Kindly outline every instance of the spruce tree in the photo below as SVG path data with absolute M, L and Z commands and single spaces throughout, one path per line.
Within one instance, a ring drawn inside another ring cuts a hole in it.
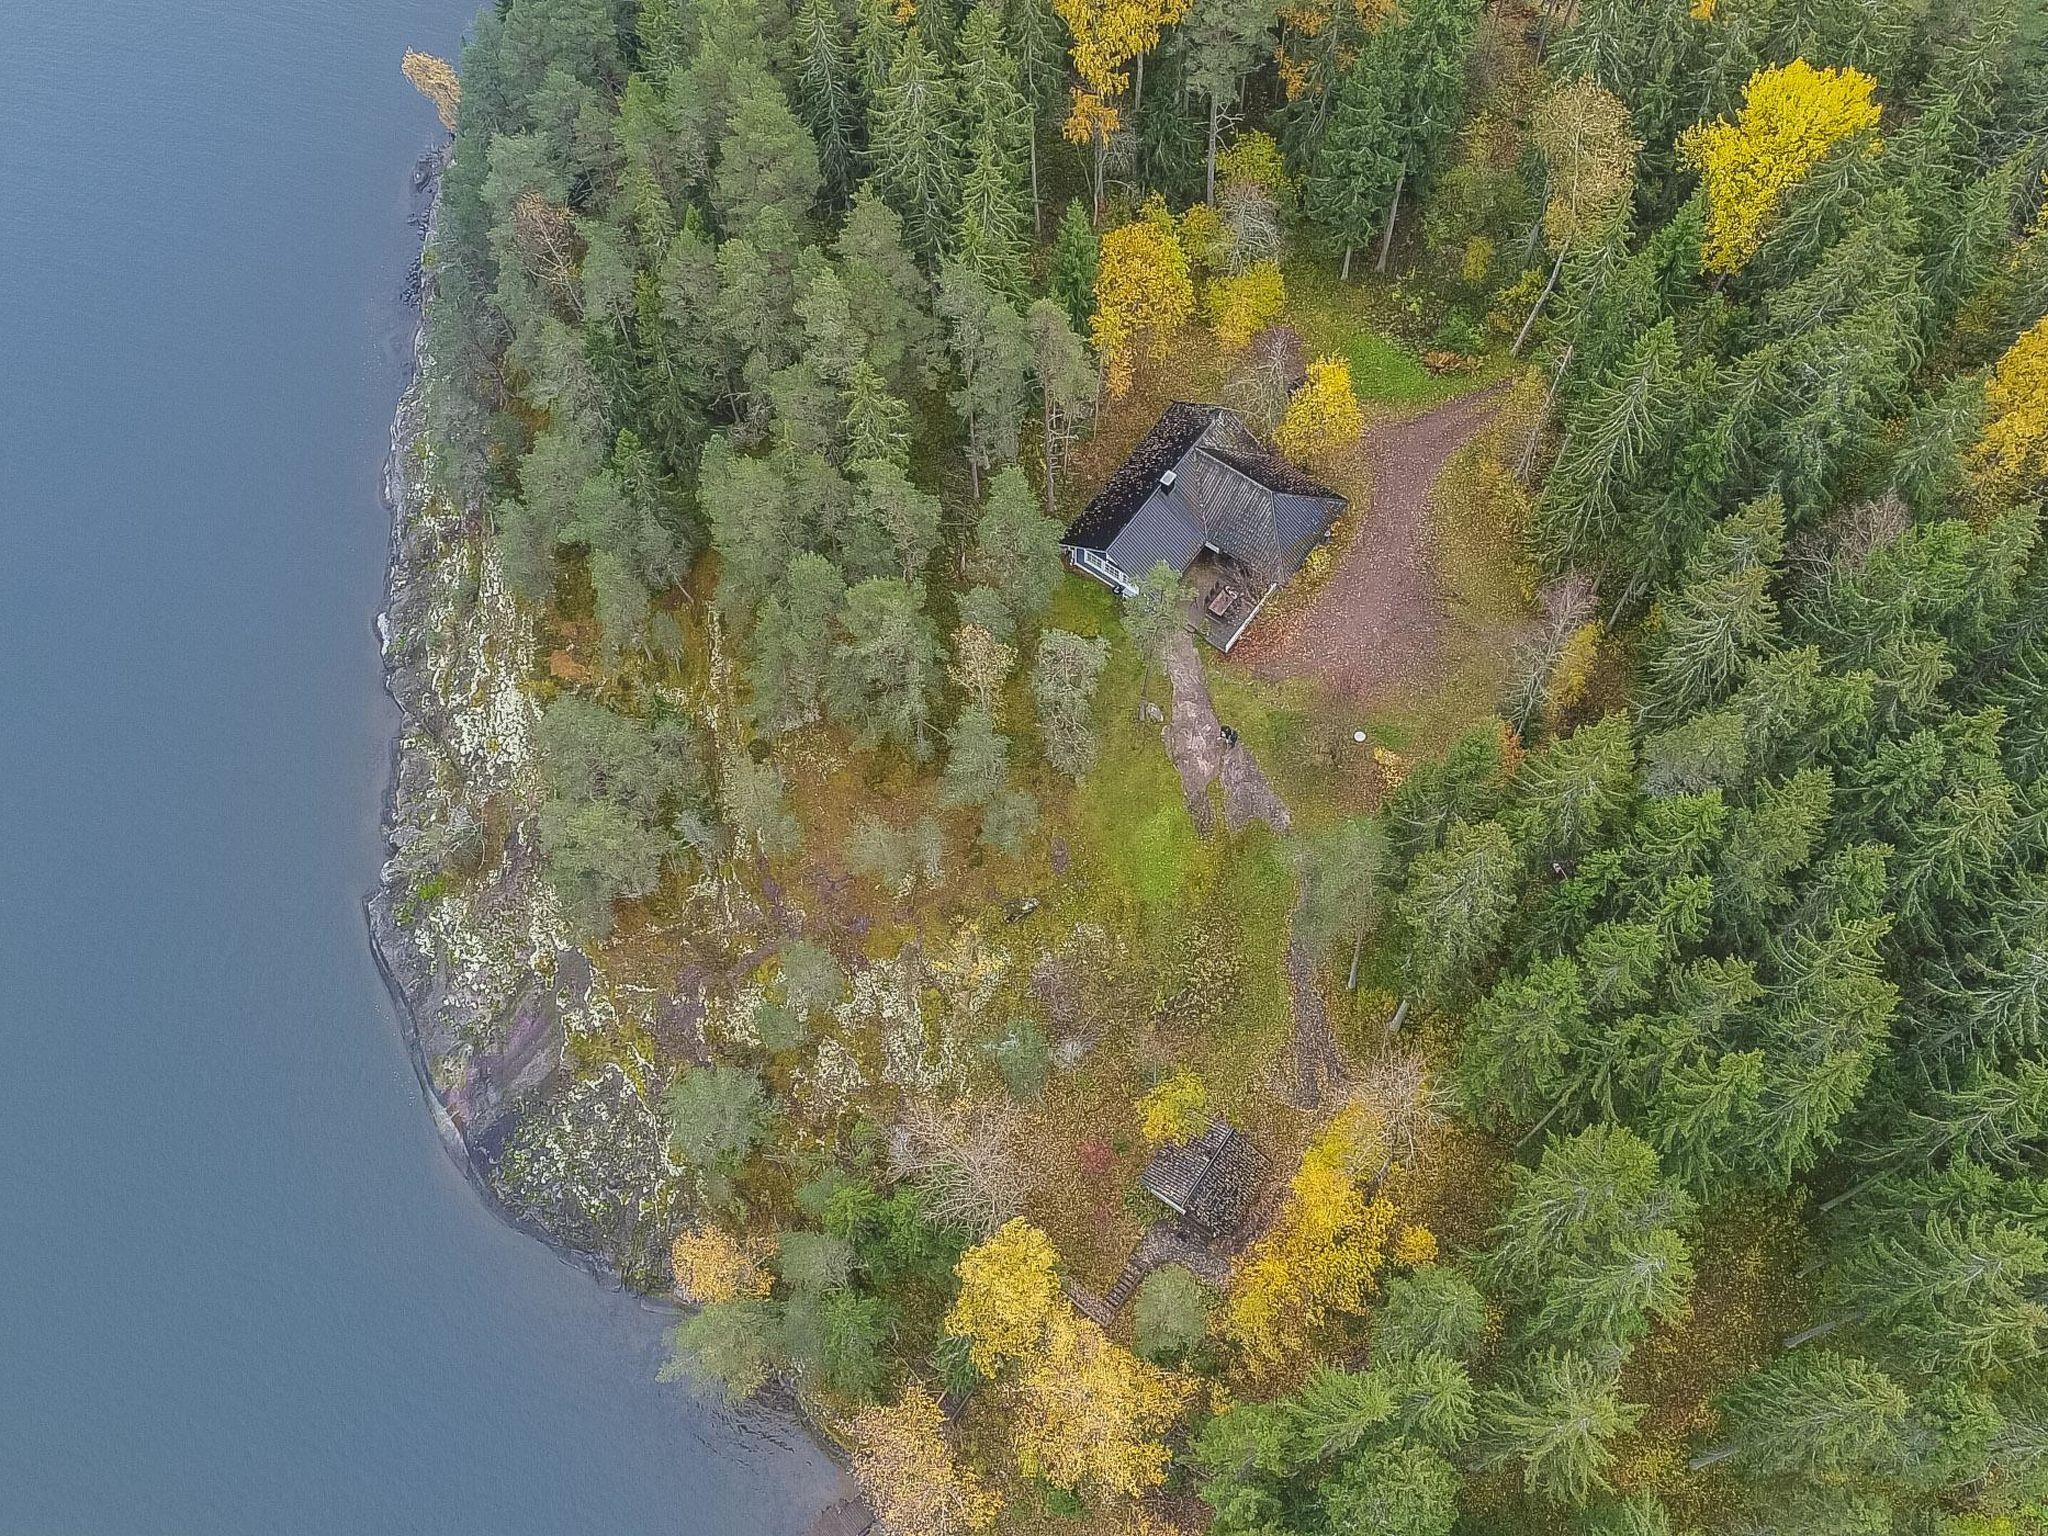
M 791 46 L 795 56 L 794 92 L 798 110 L 815 143 L 827 193 L 837 202 L 850 196 L 856 178 L 862 103 L 855 76 L 855 62 L 837 0 L 799 0 L 792 18 Z
M 885 82 L 873 97 L 868 116 L 868 141 L 873 180 L 881 194 L 902 217 L 908 245 L 928 266 L 946 251 L 957 227 L 962 172 L 955 85 L 944 63 L 933 56 L 921 32 L 915 27 L 904 30 Z

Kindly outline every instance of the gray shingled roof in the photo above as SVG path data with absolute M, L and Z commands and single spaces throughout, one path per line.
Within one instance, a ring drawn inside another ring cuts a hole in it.
M 1201 529 L 1174 495 L 1155 491 L 1105 549 L 1105 557 L 1134 579 L 1142 577 L 1160 563 L 1168 564 L 1177 574 L 1185 573 L 1204 541 Z
M 1264 1161 L 1247 1139 L 1222 1121 L 1211 1121 L 1204 1130 L 1187 1142 L 1162 1145 L 1140 1177 L 1141 1185 L 1197 1228 L 1213 1235 L 1230 1230 L 1243 1221 L 1263 1177 Z
M 1269 452 L 1230 409 L 1173 403 L 1105 487 L 1068 529 L 1063 542 L 1072 547 L 1098 551 L 1134 580 L 1162 561 L 1184 573 L 1206 541 L 1262 579 L 1284 580 L 1343 510 L 1344 500 Z M 1169 468 L 1174 472 L 1170 486 L 1159 483 Z

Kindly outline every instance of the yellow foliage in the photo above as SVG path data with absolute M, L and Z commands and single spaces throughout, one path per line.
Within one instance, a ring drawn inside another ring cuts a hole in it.
M 701 1223 L 678 1234 L 672 1245 L 672 1270 L 677 1290 L 688 1300 L 702 1304 L 765 1298 L 771 1290 L 772 1278 L 764 1265 L 776 1249 L 773 1240 L 741 1240 L 714 1225 Z
M 1076 87 L 1072 91 L 1072 103 L 1069 115 L 1063 124 L 1062 133 L 1067 142 L 1082 146 L 1106 139 L 1120 127 L 1121 117 L 1117 108 L 1098 94 Z
M 1282 84 L 1285 100 L 1293 102 L 1299 99 L 1307 87 L 1310 75 L 1310 67 L 1308 62 L 1281 49 L 1275 53 L 1276 71 Z
M 1374 746 L 1371 753 L 1372 759 L 1378 772 L 1383 792 L 1390 793 L 1404 782 L 1413 769 L 1413 761 L 1382 747 Z
M 1147 1363 L 1107 1338 L 1100 1327 L 1069 1310 L 1049 1327 L 1040 1355 L 1020 1373 L 1014 1388 L 1012 1428 L 1019 1471 L 1071 1492 L 1132 1497 L 1163 1482 L 1171 1456 L 1161 1438 L 1177 1417 L 1191 1385 Z
M 1635 183 L 1635 163 L 1642 143 L 1633 136 L 1628 110 L 1619 98 L 1586 76 L 1556 86 L 1540 101 L 1532 117 L 1531 138 L 1544 159 L 1550 191 L 1541 219 L 1547 244 L 1554 253 L 1579 248 L 1602 239 L 1626 216 Z
M 456 71 L 446 60 L 418 51 L 409 49 L 403 54 L 401 66 L 405 78 L 432 103 L 443 126 L 450 133 L 455 132 L 461 91 Z
M 1130 385 L 1134 354 L 1141 348 L 1151 357 L 1161 357 L 1170 338 L 1186 324 L 1195 306 L 1187 259 L 1171 222 L 1142 217 L 1105 233 L 1101 238 L 1096 286 L 1096 310 L 1091 322 L 1091 336 L 1104 367 L 1110 392 L 1120 396 Z
M 1286 456 L 1303 465 L 1356 442 L 1363 428 L 1363 413 L 1352 386 L 1348 361 L 1332 355 L 1309 363 L 1306 380 L 1291 396 L 1275 434 L 1275 445 Z
M 964 1256 L 957 1268 L 961 1291 L 944 1324 L 948 1333 L 968 1340 L 970 1358 L 985 1375 L 998 1377 L 1009 1401 L 1013 1446 L 1021 1472 L 1071 1491 L 1132 1496 L 1163 1481 L 1170 1455 L 1160 1438 L 1178 1414 L 1188 1386 L 1108 1339 L 1097 1325 L 1079 1315 L 1062 1292 L 1055 1274 L 1056 1255 L 1046 1233 L 1018 1217 Z
M 1091 94 L 1105 98 L 1119 94 L 1131 84 L 1126 66 L 1141 54 L 1148 53 L 1158 45 L 1163 27 L 1184 19 L 1190 0 L 1054 0 L 1054 9 L 1072 37 L 1071 54 L 1076 72 Z
M 917 1383 L 906 1387 L 897 1405 L 869 1407 L 856 1414 L 847 1427 L 853 1442 L 852 1470 L 883 1529 L 893 1536 L 961 1536 L 990 1528 L 1001 1510 L 1001 1501 L 972 1470 L 958 1466 L 947 1438 L 944 1417 L 937 1402 Z
M 1354 1109 L 1337 1118 L 1308 1148 L 1291 1182 L 1288 1201 L 1272 1228 L 1240 1260 L 1212 1325 L 1254 1374 L 1266 1374 L 1301 1357 L 1330 1314 L 1357 1313 L 1375 1286 L 1396 1212 L 1384 1197 L 1367 1200 L 1355 1170 L 1384 1156 L 1384 1143 L 1363 1113 Z
M 1557 657 L 1545 686 L 1544 703 L 1547 716 L 1554 722 L 1561 719 L 1582 700 L 1592 676 L 1602 638 L 1602 627 L 1596 620 L 1580 626 L 1566 640 Z
M 1679 143 L 1685 160 L 1699 170 L 1708 202 L 1708 226 L 1702 248 L 1705 270 L 1726 273 L 1737 271 L 1759 250 L 1771 222 L 1790 192 L 1839 145 L 1875 130 L 1880 117 L 1873 78 L 1854 69 L 1815 69 L 1802 58 L 1755 72 L 1746 86 L 1743 106 L 1734 124 L 1722 119 L 1686 130 Z M 1879 146 L 1874 134 L 1870 141 L 1871 153 Z
M 1274 136 L 1261 130 L 1238 134 L 1217 156 L 1217 174 L 1220 185 L 1256 185 L 1270 192 L 1276 201 L 1284 203 L 1291 190 L 1282 153 Z
M 1179 237 L 1184 250 L 1193 266 L 1205 269 L 1213 265 L 1223 248 L 1224 230 L 1220 214 L 1210 203 L 1195 203 L 1182 214 L 1179 224 Z
M 1201 1131 L 1207 1123 L 1209 1102 L 1208 1090 L 1200 1077 L 1184 1069 L 1174 1073 L 1136 1101 L 1135 1107 L 1140 1117 L 1142 1134 L 1149 1145 L 1167 1142 L 1183 1143 Z
M 948 1333 L 968 1340 L 970 1357 L 978 1370 L 991 1375 L 1003 1364 L 1038 1352 L 1052 1319 L 1068 1306 L 1055 1275 L 1056 1253 L 1046 1233 L 1021 1218 L 1014 1218 L 962 1257 L 956 1271 L 962 1283 L 959 1293 L 943 1324 Z
M 1219 343 L 1229 351 L 1242 350 L 1259 330 L 1272 323 L 1284 308 L 1286 295 L 1284 280 L 1278 262 L 1265 259 L 1240 273 L 1219 275 L 1210 281 L 1205 294 L 1205 308 Z
M 1974 452 L 1975 464 L 1986 485 L 1997 491 L 2011 491 L 2048 477 L 2048 317 L 2044 317 L 2021 335 L 1995 366 L 1984 390 L 1989 419 Z
M 1392 1251 L 1394 1261 L 1408 1268 L 1420 1267 L 1434 1263 L 1438 1255 L 1438 1244 L 1434 1234 L 1426 1227 L 1415 1223 L 1402 1226 L 1396 1237 Z
M 1484 283 L 1491 270 L 1496 252 L 1495 242 L 1484 235 L 1469 236 L 1463 250 L 1460 269 L 1461 279 L 1466 285 L 1476 287 Z

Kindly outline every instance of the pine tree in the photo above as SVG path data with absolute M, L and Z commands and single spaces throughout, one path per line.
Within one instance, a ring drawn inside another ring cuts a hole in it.
M 823 184 L 818 151 L 802 121 L 790 110 L 779 84 L 764 74 L 754 76 L 732 102 L 727 130 L 720 143 L 718 165 L 713 184 L 713 204 L 728 235 L 752 236 L 770 210 L 777 210 L 790 228 L 802 227 Z
M 1215 203 L 1217 154 L 1222 126 L 1237 106 L 1244 76 L 1256 65 L 1265 49 L 1276 11 L 1270 0 L 1193 0 L 1179 32 L 1186 54 L 1186 82 L 1207 104 L 1204 201 Z
M 965 565 L 968 578 L 998 592 L 1020 630 L 1037 624 L 1062 579 L 1061 526 L 1039 511 L 1022 470 L 1010 464 L 991 476 Z
M 762 603 L 747 654 L 747 674 L 750 687 L 750 711 L 757 726 L 773 735 L 816 720 L 832 643 L 832 623 L 845 594 L 845 583 L 827 558 L 806 551 L 791 560 L 783 584 Z
M 943 674 L 943 653 L 924 610 L 923 588 L 896 578 L 870 578 L 849 590 L 841 612 L 842 638 L 836 643 L 827 677 L 826 702 L 833 715 L 856 729 L 858 745 L 868 750 L 887 742 L 903 746 L 919 761 L 931 755 L 932 709 Z
M 1009 301 L 960 261 L 949 261 L 941 268 L 937 308 L 946 325 L 957 384 L 950 397 L 967 435 L 967 456 L 976 498 L 980 496 L 982 476 L 996 465 L 1013 461 L 1018 451 L 1018 423 L 1024 407 L 1030 352 L 1024 318 Z
M 1057 475 L 1065 466 L 1077 428 L 1092 403 L 1096 385 L 1096 373 L 1085 346 L 1064 309 L 1053 299 L 1039 299 L 1032 304 L 1025 318 L 1031 345 L 1031 372 L 1039 390 L 1043 425 L 1043 461 L 1046 511 L 1049 517 L 1057 514 Z
M 851 318 L 866 339 L 865 358 L 900 397 L 909 398 L 917 387 L 937 379 L 941 356 L 937 327 L 931 313 L 932 283 L 916 264 L 905 242 L 903 220 L 868 182 L 858 190 L 835 245 L 848 294 L 860 296 Z
M 1002 792 L 1007 772 L 1009 741 L 996 730 L 993 719 L 979 706 L 963 709 L 948 737 L 948 753 L 940 784 L 940 803 L 950 807 L 988 805 Z

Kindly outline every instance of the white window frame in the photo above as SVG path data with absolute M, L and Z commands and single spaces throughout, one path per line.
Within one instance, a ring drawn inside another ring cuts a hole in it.
M 1137 590 L 1119 566 L 1094 550 L 1076 547 L 1073 551 L 1076 563 L 1085 570 L 1114 587 L 1126 596 Z

